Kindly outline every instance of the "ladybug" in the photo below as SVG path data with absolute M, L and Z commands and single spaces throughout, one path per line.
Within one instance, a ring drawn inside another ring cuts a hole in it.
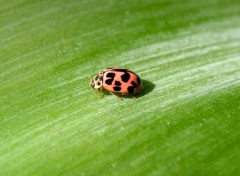
M 143 85 L 141 80 L 139 76 L 135 73 L 129 70 L 121 68 L 106 68 L 91 79 L 90 84 L 92 88 L 100 91 L 100 97 L 101 99 L 103 95 L 102 91 L 103 89 L 115 95 L 120 99 L 122 98 L 118 96 L 119 94 L 124 95 L 128 95 L 134 97 L 134 95 L 138 93 L 143 89 Z

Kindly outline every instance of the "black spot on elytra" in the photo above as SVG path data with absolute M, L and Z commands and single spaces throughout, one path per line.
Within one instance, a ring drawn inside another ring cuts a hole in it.
M 130 74 L 127 72 L 125 72 L 121 77 L 122 81 L 124 82 L 128 82 L 128 81 L 130 78 Z
M 128 89 L 128 93 L 131 94 L 134 92 L 134 87 L 132 86 L 130 86 L 126 89 Z
M 115 81 L 115 85 L 117 86 L 121 86 L 121 82 L 119 81 Z
M 121 87 L 113 87 L 113 90 L 116 91 L 120 91 L 121 89 Z
M 113 79 L 107 79 L 105 82 L 106 84 L 111 85 L 113 81 Z
M 134 93 L 134 88 L 138 87 L 137 86 L 137 84 L 133 81 L 131 82 L 132 86 L 130 86 L 126 89 L 128 89 L 128 93 L 130 94 Z
M 109 72 L 111 73 L 107 73 L 106 77 L 114 78 L 115 77 L 115 73 Z
M 137 85 L 133 80 L 131 83 L 135 89 L 137 86 Z
M 114 79 L 115 75 L 115 73 L 110 73 L 112 72 L 108 73 L 107 73 L 106 77 L 111 79 L 107 79 L 105 82 L 106 84 L 111 85 Z

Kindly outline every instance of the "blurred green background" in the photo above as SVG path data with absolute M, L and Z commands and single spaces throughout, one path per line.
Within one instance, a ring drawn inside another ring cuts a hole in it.
M 0 176 L 9 176 L 82 175 L 113 175 L 117 176 L 162 175 L 166 176 L 181 175 L 226 175 L 235 176 L 240 174 L 240 119 L 240 3 L 235 0 L 216 0 L 202 1 L 188 0 L 184 1 L 172 0 L 135 0 L 129 1 L 107 0 L 83 0 L 79 1 L 69 0 L 44 1 L 30 0 L 0 0 L 0 132 Z M 145 89 L 137 99 L 125 98 L 120 102 L 114 95 L 106 94 L 103 99 L 99 99 L 99 93 L 89 88 L 88 84 L 92 76 L 107 67 L 123 67 L 133 70 L 144 80 Z

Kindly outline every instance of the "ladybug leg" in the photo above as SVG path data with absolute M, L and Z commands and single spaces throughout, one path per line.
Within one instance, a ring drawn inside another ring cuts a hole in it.
M 136 96 L 133 94 L 121 94 L 123 95 L 127 95 L 134 99 L 136 99 Z
M 132 94 L 129 95 L 134 99 L 137 99 L 135 98 L 137 97 Z
M 122 101 L 122 97 L 120 96 L 118 96 L 118 100 L 121 101 Z
M 104 97 L 103 96 L 102 87 L 99 89 L 98 89 L 100 92 L 100 98 Z
M 132 95 L 129 95 L 134 99 L 136 99 L 136 96 Z

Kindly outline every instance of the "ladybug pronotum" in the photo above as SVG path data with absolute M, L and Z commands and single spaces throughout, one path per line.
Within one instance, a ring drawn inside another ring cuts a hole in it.
M 105 90 L 117 96 L 121 99 L 122 98 L 117 95 L 121 94 L 122 95 L 128 95 L 134 97 L 134 95 L 138 93 L 143 89 L 143 85 L 141 80 L 139 76 L 135 73 L 129 70 L 121 68 L 106 68 L 91 79 L 90 84 L 92 88 L 100 91 L 100 99 L 103 95 L 102 90 Z

